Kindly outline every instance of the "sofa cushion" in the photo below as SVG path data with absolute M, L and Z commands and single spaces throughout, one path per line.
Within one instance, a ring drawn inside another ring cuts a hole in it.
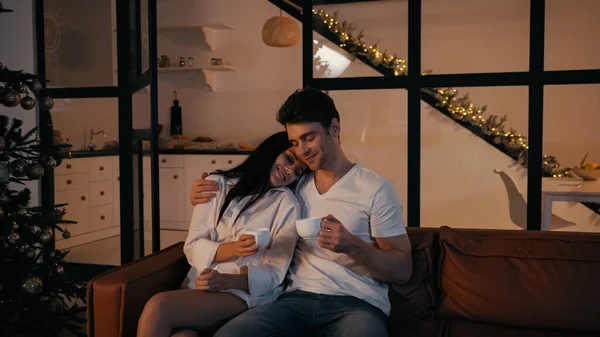
M 422 319 L 431 319 L 434 314 L 436 300 L 437 296 L 435 275 L 436 269 L 433 259 L 436 255 L 434 249 L 435 237 L 433 231 L 422 235 L 415 236 L 411 236 L 413 270 L 410 280 L 405 284 L 400 285 L 390 284 L 389 298 L 392 306 L 390 317 L 390 325 L 405 322 L 410 322 Z
M 538 329 L 514 327 L 502 325 L 481 323 L 461 320 L 448 320 L 445 325 L 445 330 L 444 337 L 508 337 L 506 336 L 515 337 L 597 337 L 597 334 L 593 333 L 570 332 L 555 330 L 542 330 Z
M 533 328 L 588 332 L 600 332 L 600 320 L 598 314 L 600 302 L 600 235 L 557 232 L 545 233 L 522 231 L 507 231 L 505 236 L 497 235 L 487 237 L 455 231 L 447 227 L 442 227 L 439 236 L 441 250 L 439 283 L 442 294 L 439 311 L 442 317 L 456 318 L 491 323 Z
M 433 319 L 435 320 L 423 320 L 411 322 L 400 323 L 388 328 L 388 336 L 393 337 L 447 337 L 446 331 L 447 329 L 448 320 Z

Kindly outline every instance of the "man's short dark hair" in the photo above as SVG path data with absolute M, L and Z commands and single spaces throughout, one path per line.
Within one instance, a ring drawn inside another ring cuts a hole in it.
M 340 120 L 339 114 L 331 97 L 325 93 L 317 89 L 308 87 L 308 88 L 296 90 L 293 94 L 289 96 L 278 112 L 276 117 L 277 121 L 283 125 L 290 124 L 307 123 L 318 122 L 327 130 L 330 126 L 333 118 Z

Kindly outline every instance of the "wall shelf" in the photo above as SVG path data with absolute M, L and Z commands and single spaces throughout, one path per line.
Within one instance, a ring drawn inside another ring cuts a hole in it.
M 195 67 L 174 67 L 162 68 L 158 68 L 158 72 L 161 73 L 161 72 L 168 73 L 185 72 L 204 71 L 202 70 L 211 71 L 236 71 L 236 68 L 226 65 L 222 65 L 218 66 Z
M 180 25 L 164 26 L 160 26 L 156 29 L 160 32 L 175 31 L 198 30 L 202 29 L 221 30 L 234 30 L 235 28 L 230 25 L 222 23 L 211 23 L 213 24 L 195 25 Z
M 194 73 L 203 74 L 207 85 L 209 86 L 211 91 L 216 91 L 216 73 L 223 72 L 232 72 L 238 70 L 232 66 L 224 65 L 220 65 L 218 66 L 192 67 L 180 67 L 158 68 L 158 72 L 165 74 L 173 74 Z

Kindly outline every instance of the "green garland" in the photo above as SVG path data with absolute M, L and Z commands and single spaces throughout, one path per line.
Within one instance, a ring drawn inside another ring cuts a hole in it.
M 435 105 L 444 110 L 445 114 L 460 122 L 464 125 L 467 124 L 472 131 L 487 138 L 491 138 L 493 143 L 502 145 L 505 152 L 523 166 L 528 167 L 528 151 L 529 147 L 526 141 L 526 137 L 506 125 L 507 116 L 490 115 L 487 119 L 483 115 L 487 106 L 475 106 L 471 101 L 468 94 L 459 96 L 458 91 L 452 88 L 423 88 L 422 90 L 432 96 L 436 101 Z M 332 15 L 327 14 L 323 9 L 313 9 L 313 18 L 315 22 L 327 26 L 328 30 L 339 38 L 340 42 L 339 46 L 351 54 L 363 56 L 375 67 L 383 67 L 391 72 L 395 76 L 407 76 L 407 61 L 394 54 L 390 54 L 387 50 L 381 51 L 379 44 L 369 45 L 363 41 L 364 34 L 362 29 L 358 34 L 354 33 L 357 27 L 345 21 L 339 22 L 337 18 L 337 11 Z M 543 170 L 546 176 L 561 177 L 571 176 L 569 167 L 561 170 L 555 156 L 543 155 Z M 422 75 L 431 75 L 432 71 L 426 70 Z

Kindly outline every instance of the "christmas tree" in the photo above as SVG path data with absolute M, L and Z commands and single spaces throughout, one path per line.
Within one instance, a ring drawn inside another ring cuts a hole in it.
M 36 128 L 24 133 L 21 120 L 0 115 L 0 336 L 57 336 L 64 329 L 80 336 L 85 336 L 78 324 L 85 320 L 80 315 L 86 309 L 78 304 L 85 301 L 85 285 L 68 279 L 63 265 L 66 252 L 52 250 L 54 235 L 57 231 L 63 232 L 63 237 L 68 238 L 70 234 L 57 225 L 75 223 L 64 219 L 64 204 L 47 207 L 29 207 L 31 190 L 22 187 L 24 181 L 40 180 L 49 168 L 61 165 L 60 147 L 52 145 L 52 141 L 40 142 Z M 41 113 L 49 113 L 54 101 L 43 88 L 42 82 L 37 76 L 19 71 L 10 70 L 0 63 L 0 104 L 9 107 L 19 107 L 31 111 L 38 103 Z M 0 13 L 9 12 L 0 3 Z

